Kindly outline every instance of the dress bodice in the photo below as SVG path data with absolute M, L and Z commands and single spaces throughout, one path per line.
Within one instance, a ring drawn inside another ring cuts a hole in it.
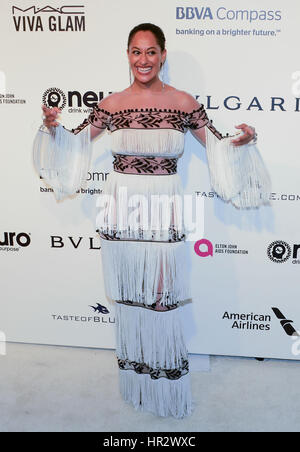
M 119 129 L 111 133 L 111 151 L 113 155 L 118 154 L 149 156 L 174 157 L 181 157 L 184 150 L 184 144 L 185 134 L 175 129 L 157 129 Z
M 181 157 L 184 150 L 184 137 L 188 129 L 197 129 L 207 126 L 216 137 L 221 138 L 223 137 L 212 124 L 208 117 L 202 103 L 198 108 L 189 113 L 180 110 L 170 109 L 151 108 L 137 109 L 128 109 L 119 111 L 112 113 L 95 105 L 91 113 L 76 129 L 72 129 L 73 134 L 77 134 L 83 130 L 89 124 L 101 129 L 107 129 L 111 135 L 111 150 L 113 154 L 121 154 L 135 155 L 171 157 Z

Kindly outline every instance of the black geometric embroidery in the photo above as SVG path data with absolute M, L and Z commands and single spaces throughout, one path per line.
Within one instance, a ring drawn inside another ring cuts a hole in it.
M 189 363 L 187 359 L 182 359 L 180 367 L 172 369 L 156 368 L 151 367 L 145 363 L 135 362 L 137 361 L 131 361 L 127 359 L 123 360 L 118 357 L 118 365 L 121 370 L 133 370 L 139 374 L 149 374 L 152 379 L 156 380 L 160 378 L 164 377 L 170 380 L 177 380 L 189 372 Z
M 153 241 L 158 242 L 169 243 L 185 241 L 187 235 L 179 232 L 174 225 L 170 225 L 167 230 L 167 240 L 156 240 L 156 235 L 157 231 L 151 233 L 151 239 L 146 239 L 142 228 L 138 228 L 137 233 L 138 231 L 138 239 L 135 235 L 132 239 L 130 228 L 128 226 L 127 236 L 124 237 L 124 230 L 122 234 L 117 228 L 111 229 L 101 227 L 101 228 L 96 230 L 96 231 L 102 239 L 109 240 L 139 241 L 151 242 Z M 149 231 L 144 231 L 147 233 Z
M 133 159 L 125 154 L 118 154 L 114 156 L 113 166 L 115 171 L 123 173 L 128 173 L 127 169 L 132 169 L 136 170 L 140 174 L 155 174 L 155 171 L 159 169 L 167 172 L 165 173 L 169 175 L 177 173 L 177 164 L 178 158 L 166 158 L 159 160 L 155 157 L 137 157 Z
M 127 305 L 132 306 L 139 307 L 152 310 L 156 310 L 156 302 L 150 305 L 148 305 L 145 303 L 138 302 L 134 302 L 130 300 L 114 300 L 118 303 Z M 176 303 L 172 304 L 164 305 L 165 309 L 169 311 L 175 309 L 179 307 L 180 303 L 178 300 Z M 161 311 L 159 312 L 164 312 L 162 311 Z
M 89 123 L 96 127 L 102 129 L 106 128 L 113 132 L 120 129 L 138 128 L 151 129 L 174 129 L 184 133 L 187 128 L 195 130 L 207 126 L 216 137 L 220 139 L 223 138 L 222 134 L 213 126 L 207 115 L 203 105 L 189 113 L 178 110 L 153 108 L 137 109 L 126 109 L 115 113 L 111 113 L 101 108 L 96 104 L 87 118 L 77 127 L 71 130 L 72 133 L 76 134 L 83 130 Z

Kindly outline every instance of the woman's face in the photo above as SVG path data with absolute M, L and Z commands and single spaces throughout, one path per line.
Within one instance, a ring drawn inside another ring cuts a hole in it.
M 166 50 L 162 51 L 156 40 L 155 35 L 150 31 L 139 31 L 133 36 L 128 50 L 127 51 L 130 66 L 134 77 L 140 82 L 146 84 L 158 77 L 161 68 L 161 64 L 164 63 L 166 56 Z

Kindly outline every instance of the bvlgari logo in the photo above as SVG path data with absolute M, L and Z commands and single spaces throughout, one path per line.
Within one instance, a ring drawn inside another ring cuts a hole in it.
M 13 21 L 17 32 L 21 31 L 26 32 L 48 31 L 55 32 L 82 32 L 86 31 L 85 22 L 85 10 L 84 12 L 85 5 L 64 5 L 56 7 L 47 5 L 42 7 L 34 5 L 23 9 L 16 5 L 12 6 Z
M 80 247 L 85 247 L 92 250 L 100 250 L 99 242 L 99 238 L 89 237 L 90 238 L 77 237 L 67 236 L 69 237 L 57 236 L 51 236 L 51 248 L 56 249 L 62 249 L 66 247 L 69 248 L 73 249 L 77 249 Z

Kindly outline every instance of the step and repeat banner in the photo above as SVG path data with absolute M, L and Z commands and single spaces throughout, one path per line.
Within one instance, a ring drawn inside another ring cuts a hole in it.
M 112 168 L 109 133 L 104 134 L 93 144 L 93 160 L 87 176 L 87 186 L 70 199 L 59 202 L 35 172 L 32 160 L 32 145 L 35 134 L 42 121 L 41 105 L 49 103 L 62 109 L 60 121 L 66 128 L 74 128 L 87 117 L 93 105 L 111 92 L 120 91 L 129 86 L 129 71 L 126 50 L 129 31 L 140 22 L 153 22 L 164 30 L 167 42 L 166 82 L 195 96 L 205 107 L 214 124 L 223 134 L 236 132 L 235 126 L 244 123 L 254 126 L 258 134 L 258 147 L 272 177 L 272 191 L 269 195 L 270 205 L 258 209 L 241 211 L 219 199 L 210 186 L 205 150 L 189 132 L 186 136 L 185 151 L 178 164 L 185 192 L 204 203 L 204 235 L 186 243 L 189 250 L 189 275 L 193 299 L 180 308 L 190 353 L 300 359 L 300 309 L 299 294 L 300 250 L 299 217 L 300 193 L 299 170 L 300 66 L 296 56 L 300 39 L 300 5 L 293 1 L 265 0 L 208 0 L 204 2 L 143 0 L 84 0 L 80 2 L 9 0 L 0 4 L 1 25 L 0 96 L 1 131 L 0 197 L 1 201 L 0 247 L 1 284 L 0 323 L 1 336 L 8 341 L 106 348 L 114 348 L 115 313 L 114 306 L 104 293 L 100 241 L 95 231 L 96 201 Z

